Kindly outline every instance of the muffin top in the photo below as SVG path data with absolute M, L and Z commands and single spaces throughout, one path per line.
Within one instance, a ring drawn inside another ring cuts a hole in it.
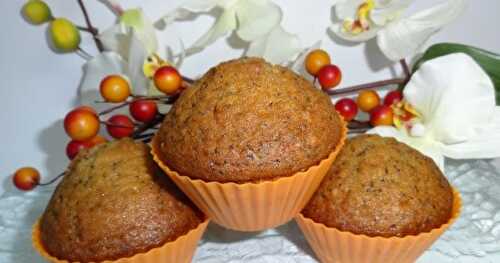
M 302 212 L 304 216 L 324 225 L 353 233 L 384 237 L 414 235 L 437 228 L 449 220 L 452 212 L 453 198 L 452 190 L 448 182 L 439 169 L 432 160 L 406 145 L 391 138 L 383 138 L 377 135 L 362 135 L 349 140 L 339 154 L 318 190 Z
M 130 139 L 123 139 L 94 147 L 89 150 L 81 152 L 71 163 L 62 181 L 56 189 L 42 217 L 40 225 L 41 239 L 46 250 L 53 256 L 73 262 L 78 261 L 83 262 L 113 260 L 147 251 L 171 241 L 197 227 L 202 221 L 204 217 L 157 167 L 149 154 L 149 147 L 142 143 L 137 143 Z
M 294 174 L 318 163 L 333 151 L 341 138 L 343 122 L 336 112 L 328 96 L 313 87 L 311 83 L 284 67 L 271 65 L 263 60 L 255 58 L 245 58 L 225 62 L 211 69 L 189 89 L 185 90 L 166 117 L 155 139 L 156 146 L 160 159 L 172 169 L 191 178 L 209 181 L 242 183 L 269 180 Z

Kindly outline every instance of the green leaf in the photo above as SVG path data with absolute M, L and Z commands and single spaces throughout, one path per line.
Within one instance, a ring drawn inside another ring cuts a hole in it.
M 483 69 L 489 76 L 493 82 L 496 92 L 496 99 L 497 105 L 500 105 L 500 55 L 478 48 L 471 46 L 453 43 L 440 43 L 432 46 L 428 48 L 424 54 L 415 64 L 412 70 L 414 72 L 425 62 L 434 58 L 446 55 L 453 53 L 464 53 L 472 57 Z

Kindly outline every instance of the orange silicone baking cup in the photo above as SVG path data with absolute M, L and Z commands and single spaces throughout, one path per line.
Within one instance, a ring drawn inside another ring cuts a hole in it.
M 196 228 L 191 230 L 186 234 L 178 238 L 174 241 L 168 242 L 160 247 L 154 248 L 144 253 L 139 253 L 130 257 L 122 258 L 112 261 L 105 260 L 101 263 L 153 263 L 164 262 L 187 263 L 191 262 L 193 256 L 199 242 L 210 220 L 206 219 L 205 221 L 199 224 Z M 41 241 L 40 220 L 39 220 L 33 225 L 32 236 L 32 240 L 33 246 L 40 254 L 43 257 L 48 261 L 54 263 L 70 263 L 66 260 L 61 260 L 50 255 L 46 250 Z
M 180 175 L 165 165 L 157 155 L 157 136 L 153 139 L 152 148 L 152 154 L 154 159 L 158 164 L 188 197 L 206 214 L 216 223 L 227 228 L 240 231 L 259 231 L 278 226 L 287 222 L 295 217 L 302 209 L 314 193 L 342 147 L 347 135 L 347 130 L 343 122 L 341 136 L 335 150 L 325 159 L 303 172 L 299 172 L 287 177 L 256 183 L 245 183 L 241 184 L 233 183 L 206 182 L 198 179 L 194 179 Z
M 392 237 L 388 238 L 380 237 L 371 237 L 338 230 L 338 229 L 329 227 L 305 217 L 301 213 L 296 217 L 296 221 L 316 255 L 322 263 L 344 262 L 357 263 L 365 262 L 376 263 L 398 263 L 415 262 L 417 258 L 423 254 L 456 220 L 459 217 L 462 203 L 459 193 L 454 189 L 454 199 L 451 219 L 445 224 L 428 232 L 402 237 Z

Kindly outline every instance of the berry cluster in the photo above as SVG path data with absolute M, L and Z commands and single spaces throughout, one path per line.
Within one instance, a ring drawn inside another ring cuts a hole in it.
M 358 113 L 358 110 L 368 113 L 370 117 L 369 122 L 370 126 L 389 125 L 393 125 L 393 112 L 392 105 L 402 100 L 402 93 L 398 90 L 393 90 L 387 94 L 382 103 L 380 97 L 376 91 L 369 89 L 360 91 L 356 99 L 347 98 L 343 98 L 337 101 L 334 108 L 340 113 L 346 122 L 354 121 Z M 331 60 L 329 55 L 325 50 L 317 49 L 312 51 L 307 55 L 304 66 L 308 73 L 318 79 L 323 90 L 327 91 L 336 87 L 341 82 L 342 74 L 339 68 L 335 65 L 331 64 Z
M 156 88 L 168 96 L 158 96 L 152 97 L 140 96 L 136 96 L 132 94 L 129 82 L 125 77 L 117 75 L 106 76 L 101 82 L 99 88 L 100 94 L 105 103 L 120 104 L 98 114 L 92 107 L 86 106 L 80 106 L 70 111 L 64 118 L 64 130 L 71 139 L 66 148 L 66 154 L 69 159 L 74 159 L 81 150 L 90 148 L 108 141 L 105 137 L 99 134 L 101 124 L 104 124 L 107 132 L 112 138 L 117 139 L 125 137 L 133 137 L 137 139 L 149 139 L 153 134 L 141 134 L 147 130 L 154 127 L 163 117 L 158 110 L 158 103 L 168 103 L 170 98 L 179 94 L 182 90 L 182 77 L 176 69 L 168 65 L 160 67 L 156 70 L 153 78 Z M 21 190 L 28 191 L 39 185 L 44 185 L 40 183 L 40 174 L 35 168 L 29 167 L 23 167 L 15 172 L 13 178 L 14 185 Z M 115 114 L 104 122 L 99 118 L 103 115 L 125 106 L 128 106 L 130 116 L 122 114 Z

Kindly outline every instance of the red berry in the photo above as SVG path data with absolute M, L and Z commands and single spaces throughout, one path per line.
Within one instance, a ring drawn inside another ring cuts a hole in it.
M 135 120 L 146 123 L 152 121 L 155 117 L 158 112 L 157 103 L 151 100 L 137 100 L 133 102 L 132 102 L 129 107 L 130 113 Z
M 110 135 L 114 138 L 117 139 L 130 136 L 133 133 L 134 129 L 134 125 L 132 121 L 128 116 L 124 115 L 114 115 L 109 119 L 107 124 L 106 125 L 107 130 Z
M 317 75 L 320 84 L 323 90 L 327 90 L 335 87 L 341 82 L 342 76 L 340 69 L 335 65 L 330 65 L 325 66 L 321 68 Z
M 66 149 L 66 154 L 67 156 L 71 161 L 81 150 L 86 149 L 91 147 L 87 141 L 80 141 L 72 140 L 67 144 Z
M 393 124 L 393 112 L 391 107 L 389 106 L 384 105 L 380 105 L 376 107 L 370 112 L 370 124 L 373 126 L 380 126 L 382 125 L 389 126 Z
M 335 108 L 340 115 L 341 114 L 345 121 L 350 121 L 355 118 L 356 114 L 357 116 L 358 109 L 357 105 L 355 101 L 349 98 L 344 98 L 340 100 L 335 104 Z
M 13 182 L 16 187 L 21 190 L 26 191 L 32 190 L 34 188 L 39 184 L 40 179 L 40 175 L 38 171 L 34 168 L 30 167 L 25 167 L 18 169 L 15 173 L 13 177 Z
M 384 105 L 389 106 L 393 105 L 393 104 L 398 102 L 402 100 L 403 96 L 401 92 L 398 90 L 395 90 L 388 92 L 384 99 Z

